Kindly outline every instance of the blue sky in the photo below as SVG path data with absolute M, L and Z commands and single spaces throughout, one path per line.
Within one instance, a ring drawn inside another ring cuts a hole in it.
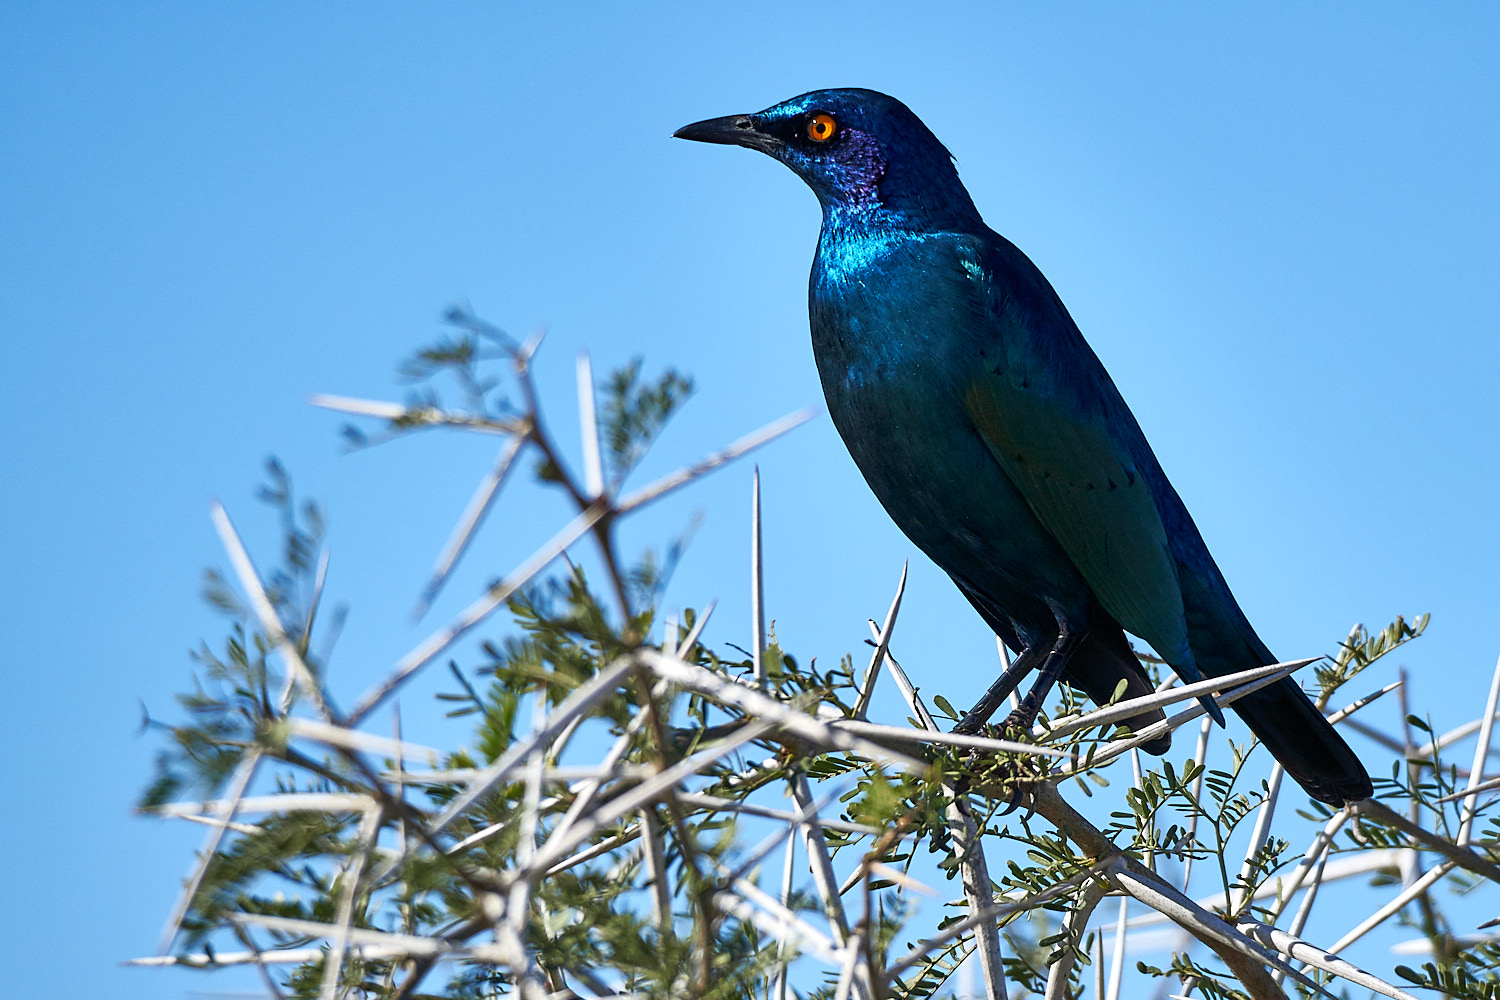
M 0 451 L 2 738 L 12 769 L 0 933 L 20 996 L 43 995 L 66 948 L 70 992 L 144 998 L 223 988 L 226 981 L 116 969 L 114 961 L 150 950 L 199 833 L 130 817 L 157 744 L 135 735 L 141 702 L 164 716 L 190 676 L 185 650 L 223 628 L 197 598 L 200 568 L 221 559 L 206 512 L 217 495 L 263 548 L 273 536 L 251 497 L 263 457 L 274 452 L 332 515 L 333 592 L 353 608 L 333 678 L 346 699 L 551 532 L 561 508 L 523 491 L 500 508 L 429 621 L 414 626 L 406 615 L 437 550 L 492 455 L 492 442 L 431 436 L 345 457 L 335 417 L 305 405 L 313 391 L 399 399 L 390 372 L 458 299 L 513 331 L 550 327 L 540 367 L 565 435 L 573 352 L 589 346 L 601 371 L 637 355 L 693 373 L 700 391 L 642 471 L 665 470 L 820 397 L 806 334 L 805 280 L 818 222 L 814 198 L 786 170 L 750 151 L 675 143 L 668 134 L 690 120 L 756 109 L 820 86 L 869 86 L 903 98 L 952 149 L 981 212 L 1046 271 L 1127 397 L 1250 617 L 1282 658 L 1328 652 L 1352 624 L 1432 611 L 1431 630 L 1409 653 L 1414 703 L 1445 726 L 1475 715 L 1496 653 L 1500 421 L 1496 415 L 1500 273 L 1500 15 L 1493 6 L 978 5 L 920 12 L 906 5 L 622 6 L 9 3 L 0 12 L 0 380 L 9 426 Z M 915 557 L 897 654 L 959 704 L 991 679 L 994 644 L 963 600 L 884 517 L 824 416 L 764 453 L 768 603 L 784 644 L 799 655 L 837 658 L 887 604 L 904 558 Z M 667 599 L 678 605 L 721 599 L 717 639 L 746 642 L 747 465 L 653 511 L 636 529 L 640 543 L 665 541 L 701 507 L 707 517 Z M 437 727 L 431 682 L 407 695 L 406 714 Z

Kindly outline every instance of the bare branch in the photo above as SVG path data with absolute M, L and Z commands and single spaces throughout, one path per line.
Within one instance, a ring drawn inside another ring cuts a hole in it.
M 1421 828 L 1375 799 L 1365 799 L 1348 806 L 1357 815 L 1368 816 L 1404 832 L 1424 849 L 1443 855 L 1452 864 L 1466 869 L 1489 880 L 1500 883 L 1500 867 L 1471 850 L 1445 840 Z
M 1239 929 L 1265 947 L 1272 948 L 1289 957 L 1396 1000 L 1418 1000 L 1414 996 L 1343 960 L 1292 935 L 1256 921 L 1242 919 L 1238 924 Z

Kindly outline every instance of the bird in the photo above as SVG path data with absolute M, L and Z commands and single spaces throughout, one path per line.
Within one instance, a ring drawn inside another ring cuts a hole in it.
M 947 148 L 903 102 L 874 90 L 843 88 L 811 91 L 756 112 L 697 121 L 675 131 L 676 138 L 757 149 L 786 165 L 811 188 L 821 205 L 822 223 L 809 281 L 809 321 L 813 351 L 830 417 L 868 485 L 898 527 L 948 576 L 1016 659 L 955 728 L 976 733 L 1032 669 L 1039 676 L 1004 725 L 1029 730 L 1054 683 L 1061 678 L 1099 703 L 1149 694 L 1153 687 L 1125 633 L 1147 642 L 1181 679 L 1190 682 L 1278 662 L 1252 627 L 1118 389 L 1044 274 L 1019 248 L 984 224 Z M 1359 759 L 1296 681 L 1288 676 L 1231 704 L 1289 775 L 1315 799 L 1337 805 L 1370 797 L 1373 784 Z M 1165 716 L 1156 708 L 1124 721 L 1136 733 Z M 1143 746 L 1158 755 L 1170 747 L 1169 733 Z M 1216 703 L 1203 699 L 1216 721 L 1224 723 Z

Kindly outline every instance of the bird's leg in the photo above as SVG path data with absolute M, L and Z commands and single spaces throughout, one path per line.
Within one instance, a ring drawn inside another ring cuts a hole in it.
M 1072 631 L 1060 621 L 1058 637 L 1050 649 L 1044 655 L 1038 645 L 1027 647 L 959 725 L 954 732 L 975 732 L 994 711 L 1002 699 L 1013 690 L 1038 661 L 1042 660 L 1039 676 L 1026 696 L 1002 723 L 1002 728 L 1028 734 L 1047 694 L 1060 676 L 1072 652 L 1086 635 L 1085 631 Z M 984 781 L 999 794 L 1005 794 L 1007 798 L 1006 814 L 1016 809 L 1020 803 L 1026 786 L 1025 769 L 1014 760 L 1007 760 L 985 769 Z M 964 728 L 971 720 L 977 718 L 973 731 Z M 967 789 L 968 783 L 966 779 L 961 787 Z
M 976 735 L 993 715 L 1003 701 L 1035 667 L 1042 654 L 1035 645 L 1023 650 L 952 731 L 959 734 Z
M 1061 622 L 1057 639 L 1047 656 L 1031 689 L 1018 706 L 1007 718 L 1004 725 L 1028 733 L 1041 709 L 1046 697 L 1061 675 L 1074 651 L 1088 634 L 1086 629 L 1070 629 L 1065 622 Z

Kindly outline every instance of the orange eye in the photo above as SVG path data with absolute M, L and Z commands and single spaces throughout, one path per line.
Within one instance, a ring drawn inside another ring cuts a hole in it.
M 828 141 L 835 133 L 838 126 L 836 120 L 830 115 L 826 113 L 818 113 L 811 118 L 806 127 L 807 136 L 814 141 L 819 143 Z

